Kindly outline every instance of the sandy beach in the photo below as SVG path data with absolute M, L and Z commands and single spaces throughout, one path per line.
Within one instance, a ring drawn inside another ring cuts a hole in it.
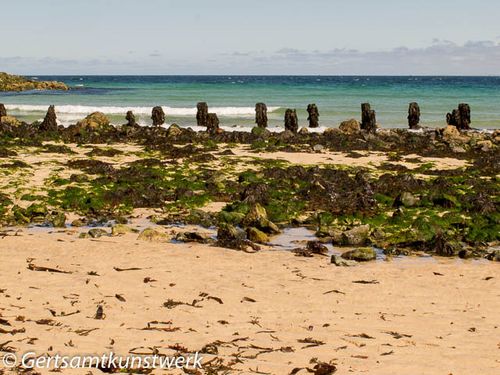
M 328 257 L 300 258 L 287 251 L 263 251 L 253 254 L 199 244 L 154 243 L 137 240 L 136 234 L 96 239 L 79 239 L 74 231 L 59 230 L 53 233 L 23 230 L 10 233 L 0 240 L 0 316 L 2 320 L 2 345 L 18 352 L 35 351 L 39 353 L 100 353 L 112 350 L 117 353 L 157 351 L 172 355 L 177 347 L 194 352 L 215 344 L 217 354 L 203 354 L 203 362 L 228 366 L 229 370 L 214 373 L 249 373 L 287 374 L 298 368 L 313 368 L 315 361 L 335 363 L 339 374 L 357 373 L 376 374 L 496 374 L 500 365 L 498 263 L 484 261 L 409 257 L 390 261 L 379 261 L 347 268 L 330 265 Z M 57 269 L 68 273 L 42 272 L 28 269 L 29 264 Z M 105 316 L 103 320 L 94 319 L 98 304 L 103 306 Z M 169 308 L 163 306 L 169 300 L 185 303 Z

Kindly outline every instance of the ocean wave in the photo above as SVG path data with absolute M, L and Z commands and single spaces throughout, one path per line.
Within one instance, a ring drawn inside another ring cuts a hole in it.
M 110 115 L 117 115 L 124 114 L 130 110 L 139 115 L 150 115 L 153 107 L 133 107 L 111 106 L 95 106 L 73 105 L 56 105 L 55 110 L 58 115 L 77 115 L 83 117 L 93 112 L 101 112 Z M 229 116 L 233 117 L 246 116 L 253 116 L 255 113 L 255 107 L 209 107 L 209 111 L 215 113 L 220 116 Z M 9 110 L 16 111 L 28 114 L 31 112 L 45 112 L 49 105 L 8 104 L 5 109 Z M 197 111 L 196 107 L 176 107 L 162 106 L 167 116 L 195 116 Z M 268 112 L 278 111 L 281 107 L 269 107 Z

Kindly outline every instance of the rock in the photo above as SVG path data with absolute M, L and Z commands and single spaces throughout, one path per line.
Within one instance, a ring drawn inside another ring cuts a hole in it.
M 113 226 L 111 230 L 111 235 L 114 236 L 124 235 L 128 233 L 132 233 L 137 231 L 133 229 L 126 225 L 122 224 L 117 224 Z
M 271 134 L 271 132 L 265 128 L 263 127 L 258 127 L 258 126 L 252 128 L 251 133 L 255 136 L 264 139 L 268 139 Z
M 65 228 L 66 226 L 66 215 L 62 212 L 58 211 L 54 211 L 49 215 L 47 216 L 47 220 L 53 227 L 58 228 Z
M 37 90 L 69 90 L 68 86 L 61 82 L 53 81 L 43 81 L 29 80 L 23 76 L 11 75 L 6 73 L 0 72 L 0 91 L 14 91 Z
M 284 117 L 285 125 L 285 129 L 290 131 L 293 133 L 297 133 L 298 129 L 298 120 L 297 116 L 296 111 L 295 109 L 287 109 L 285 112 L 285 119 Z
M 139 235 L 137 239 L 140 240 L 152 242 L 165 242 L 170 240 L 169 236 L 167 234 L 163 233 L 156 229 L 152 228 L 145 228 Z
M 307 107 L 309 126 L 309 127 L 314 128 L 318 127 L 319 125 L 319 112 L 317 107 L 316 104 L 309 104 Z
M 492 141 L 488 140 L 477 141 L 476 146 L 477 148 L 484 152 L 488 152 L 491 151 L 494 147 Z
M 461 138 L 459 130 L 454 126 L 450 125 L 447 126 L 447 127 L 442 130 L 442 136 L 444 140 L 448 142 L 456 140 L 460 140 Z
M 256 250 L 261 249 L 246 238 L 246 232 L 229 224 L 222 224 L 218 226 L 217 239 L 217 245 L 222 247 L 234 249 L 239 250 L 246 250 L 249 246 Z
M 166 134 L 168 138 L 174 138 L 179 136 L 182 135 L 182 129 L 176 124 L 172 124 L 167 130 Z
M 328 254 L 328 249 L 324 244 L 319 241 L 308 241 L 306 247 L 307 250 L 313 254 L 326 255 Z
M 184 232 L 180 233 L 177 233 L 176 237 L 175 235 L 175 240 L 181 242 L 189 243 L 190 242 L 205 243 L 209 242 L 209 238 L 196 232 Z
M 26 211 L 26 215 L 31 218 L 38 217 L 44 217 L 47 215 L 48 211 L 46 206 L 41 204 L 35 203 L 27 207 Z
M 77 126 L 80 127 L 86 128 L 90 130 L 97 130 L 102 128 L 107 127 L 111 124 L 109 120 L 105 114 L 101 112 L 94 112 L 90 114 L 85 118 L 77 123 Z
M 408 124 L 410 129 L 417 129 L 419 128 L 420 116 L 420 109 L 418 103 L 414 102 L 413 102 L 409 104 L 408 117 Z
M 309 133 L 308 129 L 304 127 L 302 128 L 298 131 L 298 134 L 303 135 L 308 135 Z
M 486 259 L 493 261 L 495 261 L 500 262 L 500 249 L 498 249 L 491 251 L 486 257 Z
M 454 153 L 465 153 L 467 152 L 465 148 L 461 146 L 456 145 L 452 145 L 451 147 L 451 151 Z
M 165 114 L 162 107 L 160 106 L 154 106 L 152 110 L 152 114 L 151 118 L 153 122 L 153 126 L 160 126 L 164 124 L 165 120 Z
M 21 121 L 16 118 L 17 117 L 7 115 L 5 116 L 1 116 L 0 118 L 0 122 L 3 124 L 15 127 L 21 125 Z
M 455 127 L 460 130 L 466 130 L 470 129 L 471 117 L 470 105 L 463 103 L 458 104 L 458 109 L 454 109 L 451 113 L 447 113 L 446 118 L 447 124 Z
M 334 255 L 331 256 L 331 263 L 337 266 L 349 267 L 358 265 L 357 264 L 357 262 L 353 260 L 350 260 L 344 259 L 339 255 L 334 254 Z
M 318 152 L 322 152 L 320 151 L 324 150 L 325 147 L 321 144 L 317 144 L 313 146 L 313 151 Z
M 81 227 L 85 226 L 85 222 L 83 220 L 79 219 L 76 219 L 71 222 L 71 226 L 76 227 Z
M 57 123 L 57 119 L 55 111 L 54 105 L 50 105 L 43 121 L 38 128 L 42 131 L 57 131 L 58 127 Z
M 374 249 L 370 247 L 365 247 L 363 248 L 359 248 L 345 252 L 340 256 L 343 258 L 349 260 L 354 260 L 360 262 L 375 260 L 376 258 L 376 253 Z
M 414 196 L 414 195 L 409 192 L 403 192 L 397 196 L 394 202 L 393 206 L 396 207 L 404 206 L 405 207 L 412 207 L 418 205 L 419 201 L 419 198 Z
M 269 242 L 269 238 L 267 234 L 254 227 L 251 227 L 247 228 L 247 236 L 250 241 L 257 243 L 264 244 Z
M 132 111 L 127 111 L 125 119 L 127 120 L 127 124 L 125 125 L 133 127 L 137 126 L 136 120 L 135 116 Z
M 106 230 L 99 228 L 93 228 L 88 231 L 88 235 L 92 238 L 98 238 L 102 236 L 109 236 L 109 234 Z
M 256 103 L 255 109 L 256 115 L 255 121 L 258 127 L 262 128 L 266 128 L 267 126 L 268 121 L 267 114 L 267 107 L 265 103 Z
M 196 117 L 197 121 L 197 125 L 203 127 L 207 127 L 208 125 L 208 106 L 206 102 L 200 102 L 198 103 L 197 104 L 197 113 Z
M 374 133 L 377 127 L 376 122 L 376 115 L 374 110 L 371 110 L 371 107 L 369 103 L 362 103 L 361 106 L 362 115 L 361 128 L 363 130 L 370 133 Z
M 5 107 L 4 104 L 0 103 L 0 120 L 2 116 L 7 116 L 7 112 Z
M 347 134 L 351 134 L 359 132 L 361 128 L 360 125 L 359 121 L 358 121 L 354 119 L 350 119 L 350 120 L 343 121 L 339 126 L 339 128 L 342 132 Z
M 366 244 L 369 236 L 370 228 L 371 227 L 367 224 L 363 225 L 360 225 L 342 233 L 341 244 L 347 246 L 358 246 Z
M 219 131 L 219 121 L 218 117 L 216 113 L 208 113 L 207 118 L 207 132 L 210 134 L 217 134 Z
M 252 226 L 257 228 L 262 231 L 269 234 L 276 234 L 280 232 L 279 228 L 267 218 L 267 213 L 264 207 L 262 207 L 259 203 L 255 203 L 251 208 L 243 220 L 243 225 L 247 226 Z

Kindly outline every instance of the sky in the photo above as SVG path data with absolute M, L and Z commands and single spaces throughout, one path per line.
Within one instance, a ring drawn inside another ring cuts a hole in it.
M 221 74 L 394 75 L 500 75 L 500 0 L 411 0 L 138 0 L 1 0 L 0 40 L 0 71 L 25 74 Z

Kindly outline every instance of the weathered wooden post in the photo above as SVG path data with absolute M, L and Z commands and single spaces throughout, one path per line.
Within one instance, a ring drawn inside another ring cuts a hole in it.
M 294 133 L 297 133 L 298 129 L 298 120 L 297 116 L 296 111 L 295 109 L 287 109 L 285 112 L 285 119 L 284 117 L 285 125 L 285 129 L 290 131 Z
M 136 122 L 135 116 L 132 111 L 127 111 L 125 119 L 127 120 L 127 124 L 125 125 L 133 127 L 137 125 Z
M 419 127 L 418 125 L 420 121 L 420 109 L 418 103 L 414 102 L 413 102 L 409 104 L 408 117 L 408 124 L 410 129 L 418 129 Z
M 307 107 L 307 111 L 309 115 L 308 117 L 309 125 L 310 128 L 315 128 L 319 126 L 319 112 L 317 107 L 316 104 L 309 104 Z
M 208 126 L 208 106 L 206 102 L 201 102 L 197 103 L 197 113 L 196 117 L 197 121 L 197 125 L 205 127 Z
M 361 129 L 364 130 L 368 132 L 375 132 L 376 128 L 376 115 L 374 110 L 371 110 L 371 107 L 369 103 L 363 103 L 361 104 L 362 118 L 361 125 Z
M 5 107 L 4 104 L 0 103 L 0 119 L 3 116 L 7 116 L 7 112 Z
M 458 109 L 454 109 L 451 113 L 447 113 L 446 120 L 448 125 L 452 125 L 456 127 L 460 130 L 466 130 L 470 129 L 471 117 L 471 113 L 469 105 L 465 103 L 461 103 L 458 105 Z
M 56 119 L 57 119 L 54 105 L 49 105 L 48 110 L 44 119 L 38 128 L 42 131 L 56 131 L 58 127 Z
M 165 114 L 161 106 L 155 106 L 152 110 L 152 114 L 153 126 L 161 126 L 165 121 Z
M 218 132 L 219 128 L 219 121 L 218 117 L 216 113 L 208 113 L 207 116 L 207 132 L 211 134 L 215 134 Z
M 265 103 L 256 103 L 255 110 L 256 114 L 255 121 L 258 127 L 265 128 L 267 127 L 268 120 L 267 115 L 267 107 Z

